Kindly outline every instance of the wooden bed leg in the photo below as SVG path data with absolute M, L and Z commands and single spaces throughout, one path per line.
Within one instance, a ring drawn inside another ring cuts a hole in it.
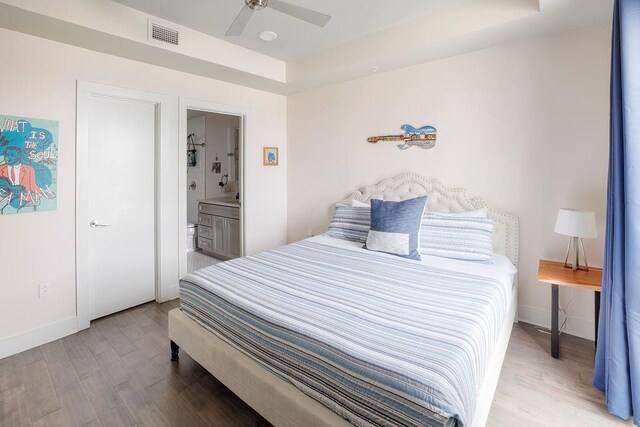
M 178 361 L 179 359 L 179 346 L 173 341 L 170 342 L 171 350 L 171 361 Z

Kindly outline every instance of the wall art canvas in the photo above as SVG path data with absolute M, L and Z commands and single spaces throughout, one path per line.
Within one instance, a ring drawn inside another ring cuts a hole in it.
M 55 210 L 57 201 L 57 170 L 58 148 L 58 121 L 0 115 L 0 215 Z
M 418 147 L 424 149 L 429 149 L 435 147 L 437 136 L 437 129 L 432 126 L 425 126 L 418 128 L 408 124 L 403 124 L 400 129 L 404 131 L 404 134 L 398 135 L 390 135 L 369 137 L 367 141 L 374 144 L 381 141 L 386 142 L 399 141 L 403 143 L 396 146 L 403 151 L 411 147 Z
M 264 147 L 263 150 L 263 165 L 266 166 L 277 166 L 279 161 L 278 152 L 278 148 L 276 147 Z

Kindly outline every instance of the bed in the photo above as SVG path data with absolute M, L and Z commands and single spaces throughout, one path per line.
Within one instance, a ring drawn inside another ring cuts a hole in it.
M 181 308 L 169 313 L 169 332 L 174 360 L 179 346 L 275 426 L 404 425 L 445 425 L 485 426 L 513 323 L 517 318 L 517 283 L 515 276 L 518 248 L 517 218 L 488 208 L 488 214 L 495 222 L 493 263 L 476 263 L 426 256 L 419 262 L 365 250 L 357 243 L 321 236 L 201 270 L 185 277 L 180 284 Z M 357 191 L 342 203 L 378 198 L 400 200 L 427 194 L 429 210 L 444 212 L 463 212 L 487 206 L 480 198 L 468 199 L 463 190 L 453 190 L 414 174 L 406 174 Z

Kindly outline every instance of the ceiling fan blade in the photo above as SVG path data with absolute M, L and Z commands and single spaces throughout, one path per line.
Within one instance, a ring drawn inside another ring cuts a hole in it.
M 242 34 L 248 23 L 250 19 L 254 11 L 246 5 L 239 13 L 236 18 L 228 29 L 225 34 L 227 36 L 238 36 Z
M 267 6 L 278 11 L 296 18 L 318 26 L 323 27 L 328 23 L 331 18 L 331 16 L 306 8 L 278 0 L 269 0 Z

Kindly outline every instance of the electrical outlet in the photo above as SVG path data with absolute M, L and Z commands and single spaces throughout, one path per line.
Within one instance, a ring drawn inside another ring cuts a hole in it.
M 39 285 L 39 298 L 44 298 L 50 296 L 52 292 L 52 288 L 51 283 L 43 283 Z

